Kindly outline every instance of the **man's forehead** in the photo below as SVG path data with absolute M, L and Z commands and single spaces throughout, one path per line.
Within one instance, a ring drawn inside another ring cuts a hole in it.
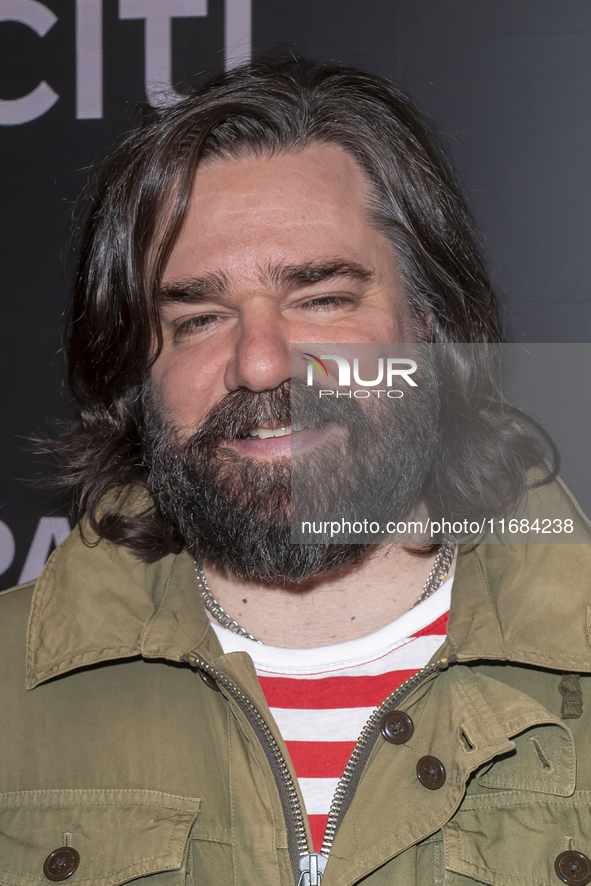
M 269 156 L 218 160 L 197 171 L 187 216 L 164 275 L 164 283 L 178 282 L 188 277 L 209 277 L 208 289 L 227 285 L 228 277 L 264 277 L 267 282 L 291 276 L 297 285 L 303 280 L 311 282 L 315 271 L 321 280 L 329 264 L 348 264 L 352 276 L 357 265 L 360 277 L 372 272 L 378 262 L 377 252 L 385 246 L 392 252 L 390 244 L 375 242 L 379 237 L 368 212 L 368 181 L 356 163 L 340 148 L 330 145 L 314 144 L 302 150 Z
M 362 192 L 368 189 L 369 181 L 352 154 L 338 145 L 325 142 L 314 141 L 304 146 L 266 152 L 246 153 L 235 156 L 224 154 L 218 157 L 208 157 L 206 161 L 199 164 L 194 178 L 193 199 L 204 195 L 209 187 L 216 192 L 222 181 L 235 191 L 247 190 L 254 185 L 255 193 L 262 186 L 275 180 L 285 187 L 295 182 L 300 188 L 310 182 L 310 192 L 316 194 L 318 185 L 324 183 L 330 188 L 340 181 L 347 194 L 350 184 L 355 183 Z

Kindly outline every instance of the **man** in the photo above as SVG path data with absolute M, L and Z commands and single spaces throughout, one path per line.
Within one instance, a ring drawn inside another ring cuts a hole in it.
M 82 522 L 52 557 L 39 581 L 2 595 L 3 721 L 0 815 L 0 884 L 33 884 L 71 879 L 72 883 L 252 884 L 542 884 L 591 882 L 591 759 L 588 752 L 590 645 L 587 610 L 591 558 L 588 546 L 469 545 L 457 551 L 449 538 L 440 548 L 366 544 L 292 545 L 290 534 L 290 451 L 317 479 L 326 447 L 334 446 L 328 491 L 337 499 L 349 482 L 338 458 L 349 459 L 355 419 L 291 427 L 291 404 L 305 378 L 292 368 L 291 343 L 495 342 L 499 338 L 495 297 L 477 256 L 463 202 L 429 134 L 406 98 L 380 79 L 348 69 L 315 69 L 258 62 L 196 91 L 174 108 L 156 112 L 118 148 L 98 178 L 91 198 L 72 310 L 68 365 L 79 417 L 54 446 Z M 435 509 L 440 475 L 468 509 L 497 514 L 520 501 L 532 471 L 546 471 L 540 450 L 500 412 L 485 416 L 471 392 L 486 360 L 478 353 L 452 364 L 456 395 L 474 414 L 473 435 L 455 437 L 434 389 L 420 420 L 383 429 L 370 407 L 358 419 L 369 456 L 360 481 L 374 488 L 376 458 L 388 469 L 401 517 L 419 504 Z M 588 527 L 571 499 L 554 483 L 532 497 L 550 496 L 557 518 L 572 520 L 587 541 Z M 454 441 L 434 468 L 442 440 Z

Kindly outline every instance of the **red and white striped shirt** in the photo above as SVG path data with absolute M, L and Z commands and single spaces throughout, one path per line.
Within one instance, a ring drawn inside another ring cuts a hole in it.
M 363 637 L 333 645 L 309 649 L 295 649 L 274 647 L 244 639 L 217 625 L 213 625 L 224 652 L 247 651 L 251 656 L 268 704 L 291 757 L 300 785 L 311 827 L 315 851 L 320 850 L 331 802 L 336 786 L 358 737 L 374 709 L 407 678 L 426 665 L 442 643 L 445 637 L 453 578 L 450 578 L 429 598 L 384 628 Z

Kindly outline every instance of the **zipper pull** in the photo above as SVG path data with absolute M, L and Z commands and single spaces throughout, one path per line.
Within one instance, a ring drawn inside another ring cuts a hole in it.
M 298 882 L 298 886 L 320 886 L 321 881 L 328 858 L 324 854 L 313 852 L 302 856 L 299 860 L 300 877 Z

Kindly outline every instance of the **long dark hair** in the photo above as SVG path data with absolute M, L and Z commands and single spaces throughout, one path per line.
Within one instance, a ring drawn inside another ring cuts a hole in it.
M 172 108 L 147 109 L 142 125 L 125 138 L 96 173 L 86 196 L 87 213 L 82 232 L 80 259 L 73 294 L 67 346 L 68 378 L 79 417 L 48 445 L 60 463 L 56 483 L 72 492 L 74 517 L 85 515 L 97 535 L 128 546 L 144 559 L 153 560 L 182 547 L 182 540 L 154 507 L 125 506 L 127 491 L 145 487 L 147 472 L 142 459 L 142 384 L 161 346 L 158 294 L 161 277 L 186 215 L 192 181 L 198 164 L 216 159 L 299 150 L 316 141 L 341 147 L 355 159 L 371 184 L 371 220 L 392 242 L 418 339 L 440 342 L 495 342 L 500 340 L 497 299 L 479 256 L 469 214 L 449 166 L 432 133 L 408 97 L 384 79 L 345 66 L 313 66 L 297 61 L 259 60 L 194 89 Z M 477 360 L 459 360 L 456 369 L 460 386 L 469 400 L 473 377 L 489 370 Z M 539 450 L 522 458 L 503 486 L 517 494 L 525 488 L 525 469 L 543 457 Z M 506 427 L 502 435 L 483 434 L 494 462 L 506 463 Z M 487 503 L 488 474 L 472 491 L 480 512 Z M 476 477 L 479 454 L 471 451 L 469 476 Z

